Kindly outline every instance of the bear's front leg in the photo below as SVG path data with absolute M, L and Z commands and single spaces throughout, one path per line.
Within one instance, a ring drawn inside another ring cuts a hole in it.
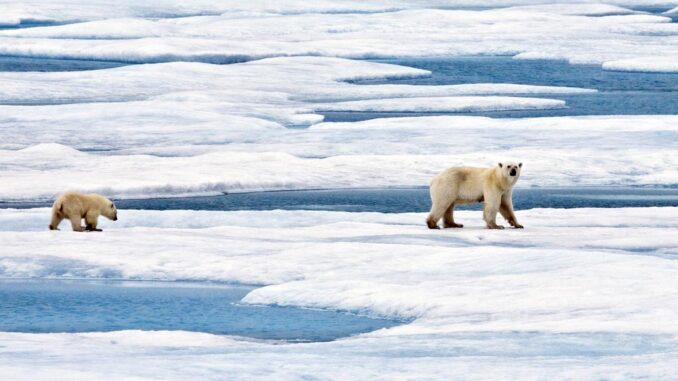
M 508 192 L 502 196 L 501 203 L 499 211 L 504 218 L 506 219 L 509 224 L 515 228 L 520 229 L 524 227 L 517 222 L 515 214 L 513 210 L 512 199 L 512 192 Z
M 96 214 L 92 213 L 88 213 L 85 218 L 86 224 L 86 230 L 89 231 L 102 231 L 101 229 L 97 229 L 98 217 Z
M 485 194 L 484 197 L 485 201 L 484 205 L 483 216 L 486 223 L 487 228 L 492 229 L 504 229 L 504 226 L 496 224 L 496 216 L 498 212 L 501 201 L 501 195 L 495 196 L 489 194 Z

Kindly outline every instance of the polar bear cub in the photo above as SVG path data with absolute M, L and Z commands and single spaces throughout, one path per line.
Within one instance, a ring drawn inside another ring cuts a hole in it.
M 110 200 L 98 194 L 85 194 L 73 192 L 68 192 L 59 196 L 53 205 L 51 221 L 49 227 L 50 230 L 59 230 L 58 226 L 63 219 L 68 219 L 71 223 L 73 231 L 101 231 L 101 229 L 97 229 L 98 216 L 102 215 L 114 221 L 117 221 L 117 210 L 115 204 Z M 86 225 L 83 229 L 81 222 L 84 217 Z
M 454 205 L 480 202 L 484 202 L 484 208 L 483 217 L 489 229 L 503 229 L 503 226 L 496 224 L 496 216 L 498 211 L 514 228 L 524 228 L 517 222 L 512 203 L 512 190 L 520 175 L 522 163 L 507 162 L 499 164 L 495 167 L 486 168 L 468 167 L 454 167 L 446 169 L 431 180 L 430 191 L 432 203 L 431 211 L 427 219 L 427 224 L 430 229 L 438 229 L 438 221 L 443 217 L 444 228 L 460 228 L 464 225 L 455 223 L 453 216 Z

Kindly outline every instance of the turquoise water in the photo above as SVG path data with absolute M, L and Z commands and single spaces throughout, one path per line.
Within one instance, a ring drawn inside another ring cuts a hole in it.
M 39 333 L 107 331 L 136 329 L 141 330 L 182 330 L 265 339 L 297 341 L 327 341 L 347 336 L 402 324 L 402 321 L 370 318 L 341 312 L 270 306 L 256 306 L 241 304 L 240 300 L 255 287 L 249 286 L 203 283 L 165 282 L 113 281 L 0 279 L 0 331 Z

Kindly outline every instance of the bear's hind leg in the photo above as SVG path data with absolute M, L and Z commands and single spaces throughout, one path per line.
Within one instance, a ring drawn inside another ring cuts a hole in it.
M 444 217 L 443 224 L 445 228 L 462 228 L 464 224 L 458 224 L 454 222 L 453 212 L 455 204 L 453 202 L 447 209 L 445 212 Z
M 432 229 L 439 229 L 437 223 L 443 216 L 446 212 L 447 208 L 447 205 L 436 205 L 434 204 L 428 217 L 426 221 L 429 228 Z

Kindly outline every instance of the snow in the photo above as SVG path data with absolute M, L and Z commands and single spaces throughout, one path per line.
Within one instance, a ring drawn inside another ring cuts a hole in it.
M 620 60 L 605 62 L 603 65 L 603 69 L 608 70 L 645 72 L 655 72 L 678 73 L 678 54 L 671 57 L 646 57 Z
M 104 221 L 104 234 L 47 231 L 48 208 L 29 210 L 0 210 L 0 238 L 5 249 L 0 260 L 1 277 L 99 277 L 127 279 L 232 281 L 264 285 L 245 296 L 244 303 L 288 305 L 343 310 L 378 316 L 415 318 L 412 323 L 328 343 L 287 344 L 186 332 L 153 332 L 131 331 L 77 334 L 34 334 L 0 333 L 0 376 L 15 380 L 36 380 L 78 376 L 93 379 L 271 379 L 299 379 L 311 375 L 319 379 L 373 376 L 377 379 L 456 379 L 464 376 L 482 379 L 531 378 L 621 379 L 636 378 L 669 379 L 676 371 L 678 309 L 674 285 L 678 270 L 678 238 L 665 232 L 678 228 L 678 208 L 562 209 L 536 209 L 517 212 L 525 230 L 490 231 L 483 228 L 479 211 L 458 212 L 457 217 L 467 226 L 462 230 L 429 231 L 424 225 L 425 214 L 397 214 L 284 211 L 210 212 L 121 210 L 119 222 Z
M 90 20 L 66 25 L 0 31 L 0 54 L 27 57 L 48 57 L 110 60 L 135 63 L 164 62 L 176 60 L 227 63 L 277 56 L 334 56 L 352 58 L 421 56 L 504 55 L 520 54 L 524 57 L 561 57 L 575 63 L 603 64 L 610 61 L 658 56 L 662 59 L 672 60 L 678 26 L 668 17 L 643 13 L 610 4 L 542 4 L 532 1 L 511 2 L 458 2 L 456 6 L 484 7 L 500 4 L 518 6 L 495 9 L 450 9 L 456 5 L 443 2 L 398 2 L 388 5 L 369 2 L 336 3 L 322 2 L 312 7 L 296 2 L 275 7 L 262 2 L 240 5 L 229 2 L 217 4 L 196 4 L 184 7 L 171 2 L 163 10 L 169 14 L 187 17 L 154 17 L 150 3 L 131 6 L 124 3 L 113 6 L 98 5 L 76 11 L 66 10 L 55 5 L 44 7 L 35 19 Z M 13 22 L 26 17 L 28 4 L 7 19 Z

